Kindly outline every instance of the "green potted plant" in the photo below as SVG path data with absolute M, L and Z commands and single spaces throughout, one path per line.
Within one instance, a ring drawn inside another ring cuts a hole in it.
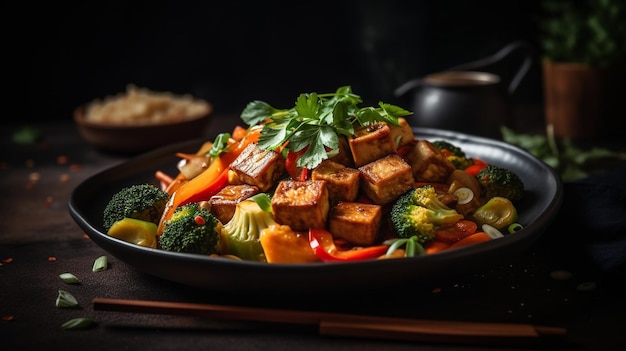
M 543 72 L 545 113 L 546 123 L 552 126 L 556 136 L 574 139 L 592 139 L 624 127 L 626 118 L 625 112 L 620 106 L 626 98 L 625 89 L 618 87 L 619 80 L 623 80 L 626 64 L 626 1 L 620 0 L 543 0 L 541 4 L 539 27 Z

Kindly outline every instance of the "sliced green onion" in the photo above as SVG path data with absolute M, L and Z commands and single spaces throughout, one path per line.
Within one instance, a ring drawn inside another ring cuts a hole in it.
M 390 255 L 398 249 L 403 246 L 405 246 L 405 253 L 404 257 L 412 257 L 424 255 L 426 254 L 425 250 L 422 245 L 418 241 L 417 236 L 413 236 L 409 238 L 397 238 L 391 239 L 384 241 L 384 244 L 390 246 L 387 251 L 385 255 L 388 256 Z
M 386 254 L 388 256 L 394 252 L 403 245 L 404 245 L 407 239 L 391 239 L 384 242 L 385 245 L 389 245 L 390 246 L 387 251 Z
M 409 239 L 406 241 L 405 252 L 405 257 L 413 257 L 415 256 L 416 246 L 416 242 L 413 240 Z
M 458 204 L 466 204 L 473 200 L 474 195 L 473 191 L 471 189 L 464 187 L 457 189 L 453 194 L 458 197 Z
M 264 211 L 270 213 L 272 213 L 271 200 L 270 196 L 266 193 L 260 193 L 248 198 L 251 200 L 255 201 L 260 208 Z
M 508 232 L 512 234 L 519 231 L 524 228 L 523 227 L 521 224 L 517 223 L 513 223 L 508 226 Z
M 80 282 L 78 278 L 74 275 L 71 273 L 63 273 L 59 275 L 59 278 L 63 280 L 65 282 L 69 284 L 75 284 Z
M 496 228 L 488 224 L 483 224 L 481 228 L 482 228 L 483 232 L 484 232 L 488 235 L 493 239 L 503 238 L 501 237 L 505 236 Z
M 94 262 L 92 269 L 93 272 L 97 272 L 106 270 L 108 267 L 108 260 L 106 256 L 102 256 L 98 258 L 97 258 Z
M 66 330 L 75 330 L 86 329 L 90 327 L 96 323 L 91 318 L 81 317 L 83 318 L 78 318 L 72 319 L 64 323 L 63 323 L 61 327 Z
M 59 308 L 72 308 L 78 306 L 78 302 L 72 294 L 64 290 L 58 290 L 58 295 L 56 301 L 56 307 Z

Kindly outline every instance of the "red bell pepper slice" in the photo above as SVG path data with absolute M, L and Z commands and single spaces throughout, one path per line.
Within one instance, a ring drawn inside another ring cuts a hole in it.
M 285 161 L 285 167 L 287 172 L 293 180 L 305 181 L 308 176 L 308 172 L 307 168 L 303 167 L 297 167 L 297 161 L 300 156 L 305 153 L 308 148 L 307 146 L 301 150 L 296 152 L 288 151 Z
M 340 262 L 355 261 L 371 259 L 375 259 L 385 254 L 390 246 L 384 245 L 379 245 L 360 248 L 355 248 L 344 250 L 339 250 L 335 245 L 332 234 L 324 229 L 310 228 L 309 233 L 309 242 L 312 249 L 316 256 L 325 262 Z
M 466 170 L 464 171 L 473 176 L 477 175 L 479 171 L 486 167 L 488 163 L 484 161 L 477 158 L 471 158 L 474 162 L 474 164 L 465 169 Z

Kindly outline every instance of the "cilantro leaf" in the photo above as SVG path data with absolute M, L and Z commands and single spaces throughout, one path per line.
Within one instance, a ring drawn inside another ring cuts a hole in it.
M 250 126 L 263 124 L 263 128 L 257 145 L 262 149 L 273 150 L 284 147 L 290 151 L 297 152 L 306 149 L 296 162 L 298 167 L 314 168 L 324 160 L 337 154 L 339 150 L 339 135 L 350 136 L 354 134 L 355 127 L 365 126 L 377 122 L 385 122 L 399 126 L 398 119 L 413 113 L 397 106 L 380 102 L 377 108 L 369 107 L 362 108 L 358 106 L 362 101 L 361 97 L 353 93 L 351 86 L 341 86 L 333 93 L 303 93 L 298 96 L 294 107 L 287 109 L 278 109 L 265 102 L 256 100 L 248 104 L 241 115 L 242 120 Z

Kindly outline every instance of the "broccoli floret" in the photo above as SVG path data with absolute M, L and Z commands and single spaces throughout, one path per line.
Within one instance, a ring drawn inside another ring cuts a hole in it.
M 392 225 L 398 237 L 407 239 L 416 236 L 418 243 L 423 244 L 433 240 L 437 229 L 443 226 L 452 225 L 465 217 L 455 210 L 448 207 L 440 201 L 434 187 L 430 185 L 423 186 L 414 188 L 406 192 L 397 199 L 392 206 L 390 216 Z
M 219 249 L 219 234 L 223 225 L 207 208 L 200 206 L 200 202 L 193 202 L 176 208 L 171 218 L 164 223 L 165 226 L 162 234 L 158 238 L 158 242 L 159 248 L 169 251 L 209 255 L 218 253 Z
M 512 201 L 518 201 L 523 198 L 525 190 L 524 184 L 517 174 L 508 169 L 490 164 L 477 173 L 476 177 L 482 188 L 482 196 L 488 199 L 495 197 L 504 197 Z
M 262 246 L 260 240 L 260 235 L 262 230 L 276 223 L 273 218 L 271 212 L 263 210 L 255 200 L 251 199 L 247 199 L 237 203 L 233 216 L 230 221 L 225 224 L 222 229 L 220 239 L 220 250 L 221 254 L 228 254 L 236 256 L 244 260 L 261 261 L 266 261 Z
M 436 140 L 432 142 L 433 145 L 443 152 L 447 159 L 454 165 L 456 169 L 464 170 L 470 166 L 474 165 L 474 160 L 467 157 L 464 151 L 459 147 L 450 143 L 450 142 L 442 140 Z
M 162 214 L 169 198 L 169 194 L 156 186 L 151 184 L 140 184 L 126 187 L 114 194 L 105 207 L 103 214 L 103 226 L 107 232 L 114 223 L 125 218 L 130 218 L 154 223 L 158 225 Z

